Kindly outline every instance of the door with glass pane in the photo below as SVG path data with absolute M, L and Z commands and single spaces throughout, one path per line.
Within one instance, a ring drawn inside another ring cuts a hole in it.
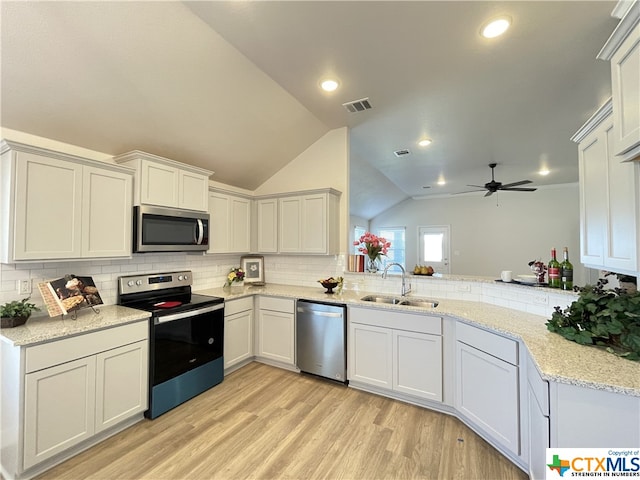
M 432 266 L 435 272 L 446 274 L 450 273 L 449 257 L 450 243 L 450 230 L 449 226 L 427 226 L 423 227 L 418 227 L 419 241 L 419 245 L 418 260 L 420 265 Z

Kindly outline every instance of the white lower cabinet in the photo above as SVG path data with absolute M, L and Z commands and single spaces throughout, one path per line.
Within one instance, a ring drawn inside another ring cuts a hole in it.
M 276 362 L 278 364 L 289 367 L 295 367 L 295 300 L 288 298 L 283 298 L 259 296 L 257 300 L 258 315 L 256 355 L 259 359 Z
M 349 381 L 368 385 L 438 402 L 442 401 L 442 355 L 441 318 L 412 313 L 404 313 L 353 307 L 349 311 Z
M 248 361 L 253 358 L 253 340 L 254 342 L 253 327 L 254 320 L 253 309 L 254 307 L 253 296 L 225 302 L 224 350 L 224 366 L 225 370 Z
M 349 380 L 392 390 L 393 383 L 392 372 L 393 353 L 393 333 L 391 329 L 372 326 L 363 324 L 353 323 L 352 315 L 350 315 L 349 344 Z
M 550 447 L 550 438 L 549 383 L 543 379 L 534 364 L 532 359 L 527 358 L 527 399 L 528 413 L 529 455 L 528 459 L 529 471 L 529 475 L 532 480 L 545 480 L 547 469 L 546 462 L 546 449 Z
M 455 409 L 472 423 L 481 429 L 500 445 L 516 455 L 520 455 L 519 392 L 519 373 L 517 363 L 517 343 L 493 333 L 458 322 L 456 326 L 456 382 Z
M 148 408 L 148 319 L 143 321 L 26 347 L 3 345 L 2 385 L 3 399 L 2 420 L 3 436 L 15 443 L 11 451 L 2 446 L 2 469 L 11 477 L 21 477 L 26 470 L 36 474 L 38 468 L 49 467 L 65 459 L 65 452 L 84 443 L 88 445 L 101 433 L 108 434 L 128 426 Z
M 95 357 L 92 356 L 52 367 L 26 375 L 25 386 L 24 468 L 26 469 L 91 437 L 95 431 Z
M 550 382 L 550 447 L 555 448 L 627 448 L 640 445 L 640 397 L 612 392 L 559 383 Z

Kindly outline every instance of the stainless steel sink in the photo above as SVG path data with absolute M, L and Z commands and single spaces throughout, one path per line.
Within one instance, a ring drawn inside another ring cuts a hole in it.
M 361 298 L 362 301 L 397 305 L 410 306 L 426 308 L 434 308 L 438 306 L 439 302 L 430 299 L 405 297 L 397 297 L 373 295 L 369 295 Z
M 426 299 L 408 299 L 401 303 L 401 305 L 405 305 L 418 307 L 429 308 L 434 308 L 438 306 L 439 302 L 437 301 Z
M 384 296 L 369 295 L 360 299 L 363 301 L 379 303 L 392 304 L 401 304 L 405 300 L 400 298 L 394 297 Z

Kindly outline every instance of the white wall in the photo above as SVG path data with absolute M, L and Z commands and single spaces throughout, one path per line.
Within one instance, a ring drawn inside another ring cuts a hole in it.
M 585 270 L 579 262 L 579 196 L 577 183 L 539 188 L 535 193 L 503 192 L 485 198 L 481 193 L 420 200 L 407 200 L 372 219 L 370 226 L 372 230 L 386 226 L 406 226 L 407 267 L 412 268 L 418 261 L 418 227 L 432 225 L 451 225 L 451 273 L 461 275 L 494 276 L 498 279 L 500 270 L 511 270 L 516 274 L 530 274 L 528 262 L 537 258 L 548 264 L 551 247 L 557 248 L 559 258 L 565 245 L 569 248 L 570 259 L 574 266 L 574 282 L 582 286 L 587 279 Z
M 340 203 L 340 252 L 345 253 L 347 248 L 349 200 L 348 190 L 349 180 L 349 130 L 345 127 L 330 131 L 308 148 L 255 190 L 255 195 L 264 195 L 331 187 L 341 192 Z

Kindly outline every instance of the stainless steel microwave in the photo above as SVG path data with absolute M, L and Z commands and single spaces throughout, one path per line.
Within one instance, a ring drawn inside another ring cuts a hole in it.
M 161 207 L 143 205 L 134 207 L 133 237 L 134 241 L 133 249 L 134 253 L 160 252 L 182 252 L 205 251 L 209 249 L 209 213 Z

